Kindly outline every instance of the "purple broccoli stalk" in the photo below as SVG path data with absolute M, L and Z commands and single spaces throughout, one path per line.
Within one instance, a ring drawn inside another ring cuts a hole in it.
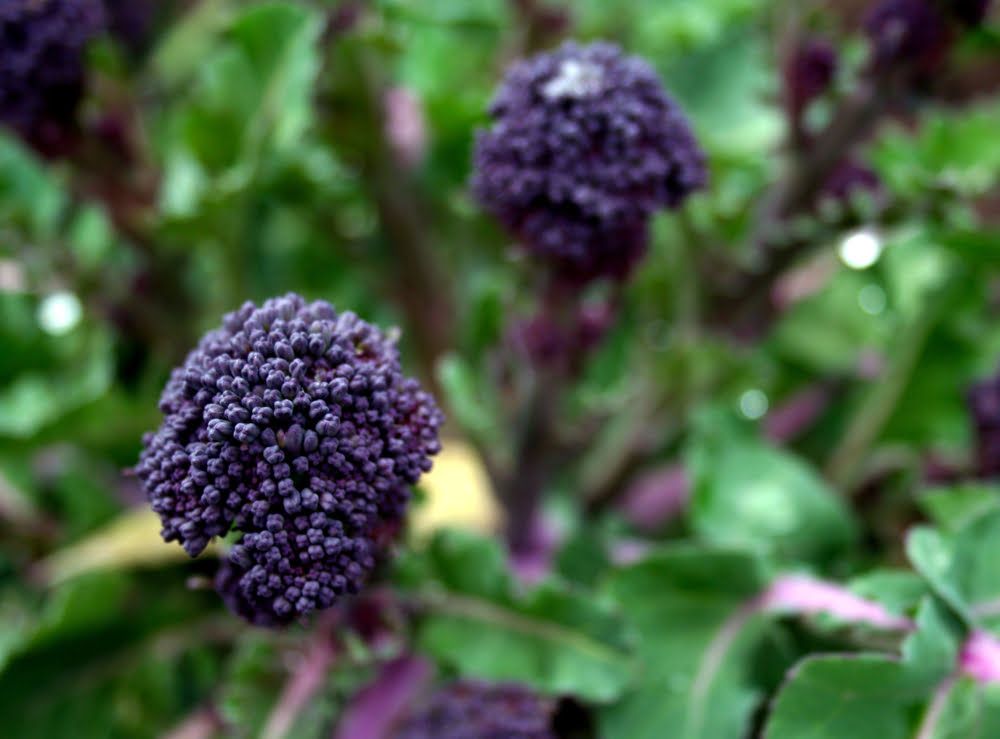
M 104 12 L 100 0 L 6 0 L 0 3 L 0 123 L 12 129 L 41 155 L 48 157 L 64 156 L 72 147 L 77 129 L 77 112 L 85 91 L 86 69 L 85 51 L 88 44 L 104 27 Z
M 136 471 L 163 526 L 164 540 L 180 542 L 191 557 L 199 554 L 213 537 L 223 536 L 233 528 L 243 533 L 221 570 L 217 585 L 232 609 L 255 624 L 278 625 L 331 605 L 340 595 L 359 591 L 402 517 L 408 500 L 408 489 L 431 465 L 431 456 L 439 450 L 438 431 L 443 419 L 432 398 L 402 374 L 395 342 L 351 313 L 338 313 L 322 300 L 311 304 L 292 294 L 255 306 L 249 303 L 225 317 L 221 328 L 206 335 L 169 380 L 159 403 L 165 419 L 157 433 L 147 435 Z
M 558 739 L 553 725 L 557 706 L 556 701 L 539 696 L 528 689 L 517 685 L 493 685 L 477 682 L 458 682 L 444 687 L 434 694 L 427 704 L 412 714 L 392 736 L 395 739 L 521 739 Z
M 640 58 L 624 56 L 618 47 L 603 42 L 584 46 L 569 42 L 552 52 L 541 54 L 511 66 L 491 105 L 492 128 L 477 134 L 472 190 L 480 203 L 520 240 L 525 249 L 550 263 L 558 275 L 575 283 L 601 277 L 623 279 L 646 251 L 649 218 L 658 209 L 678 207 L 691 193 L 706 185 L 706 160 L 681 110 L 667 94 L 653 69 Z
M 540 312 L 532 317 L 515 322 L 512 327 L 509 339 L 515 350 L 529 358 L 535 366 L 554 368 L 562 367 L 571 373 L 579 369 L 579 361 L 600 344 L 614 322 L 615 315 L 613 306 L 602 304 L 585 304 L 580 306 L 565 326 L 550 313 Z

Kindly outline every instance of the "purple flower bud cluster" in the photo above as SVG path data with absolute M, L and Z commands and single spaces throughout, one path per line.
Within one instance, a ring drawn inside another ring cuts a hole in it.
M 310 303 L 294 294 L 269 300 L 259 308 L 249 303 L 225 317 L 221 328 L 206 335 L 170 378 L 159 403 L 165 419 L 157 433 L 147 435 L 136 471 L 163 526 L 164 540 L 180 542 L 191 557 L 200 553 L 213 537 L 225 535 L 233 527 L 242 533 L 216 583 L 233 610 L 256 623 L 275 626 L 330 606 L 341 594 L 357 592 L 373 568 L 388 531 L 399 523 L 408 499 L 408 489 L 431 465 L 430 457 L 439 450 L 438 430 L 444 419 L 430 396 L 402 374 L 395 344 L 352 313 L 337 313 L 327 302 Z
M 46 157 L 63 155 L 70 145 L 76 125 L 76 114 L 85 89 L 85 50 L 87 45 L 104 27 L 104 10 L 100 0 L 4 0 L 0 5 L 0 123 L 13 129 L 30 145 Z
M 906 65 L 918 71 L 928 71 L 937 66 L 948 49 L 952 36 L 947 18 L 931 0 L 881 0 L 866 15 L 864 25 L 871 44 L 872 65 L 873 69 L 883 69 L 898 65 Z
M 836 49 L 827 41 L 816 36 L 802 40 L 791 53 L 785 64 L 784 73 L 790 111 L 795 119 L 799 118 L 811 102 L 827 91 L 836 75 L 838 60 Z
M 478 682 L 458 682 L 444 687 L 433 695 L 429 703 L 409 717 L 393 735 L 393 739 L 558 739 L 552 726 L 556 706 L 554 701 L 540 697 L 526 688 L 515 685 L 491 685 Z
M 967 400 L 974 427 L 976 447 L 976 471 L 979 476 L 986 478 L 1000 477 L 1000 375 L 975 383 L 967 392 Z
M 472 191 L 480 203 L 520 240 L 528 251 L 549 261 L 560 275 L 577 282 L 602 277 L 624 278 L 645 251 L 650 216 L 659 209 L 677 207 L 694 191 L 704 186 L 707 178 L 705 158 L 681 110 L 667 94 L 653 69 L 642 59 L 624 56 L 619 48 L 606 42 L 582 46 L 569 42 L 555 50 L 512 65 L 490 106 L 493 127 L 477 134 Z

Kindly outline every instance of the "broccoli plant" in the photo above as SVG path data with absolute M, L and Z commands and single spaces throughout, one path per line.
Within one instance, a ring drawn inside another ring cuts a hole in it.
M 0 0 L 0 589 L 0 706 L 5 736 L 314 739 L 986 739 L 1000 735 L 1000 168 L 1000 10 L 987 0 L 604 2 L 596 0 L 372 0 Z

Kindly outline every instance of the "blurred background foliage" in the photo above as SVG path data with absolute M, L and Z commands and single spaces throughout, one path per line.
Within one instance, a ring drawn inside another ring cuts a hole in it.
M 228 615 L 207 583 L 214 555 L 191 562 L 162 542 L 129 470 L 145 433 L 158 425 L 157 398 L 170 369 L 221 314 L 243 302 L 292 291 L 329 301 L 384 326 L 399 326 L 408 365 L 434 386 L 450 417 L 449 442 L 417 505 L 413 540 L 426 541 L 430 531 L 450 522 L 462 528 L 417 546 L 401 562 L 398 581 L 435 613 L 410 636 L 444 673 L 519 680 L 609 707 L 600 710 L 607 737 L 665 737 L 664 727 L 687 726 L 685 737 L 733 737 L 799 654 L 850 642 L 840 631 L 763 623 L 746 631 L 707 695 L 689 682 L 719 624 L 781 568 L 805 568 L 828 577 L 851 578 L 874 567 L 905 568 L 904 530 L 927 517 L 944 532 L 960 527 L 958 514 L 991 508 L 993 483 L 958 483 L 977 478 L 976 442 L 966 405 L 966 387 L 994 370 L 1000 352 L 1000 33 L 995 22 L 962 38 L 947 68 L 858 144 L 857 153 L 876 171 L 889 205 L 875 207 L 869 197 L 792 224 L 808 244 L 770 293 L 782 308 L 750 341 L 725 328 L 739 322 L 744 308 L 712 313 L 715 276 L 752 267 L 758 257 L 749 237 L 763 195 L 788 165 L 780 66 L 789 39 L 806 27 L 834 39 L 843 61 L 832 93 L 809 112 L 821 126 L 865 62 L 852 3 L 777 0 L 581 0 L 568 5 L 500 1 L 238 2 L 236 0 L 164 3 L 154 38 L 139 55 L 104 39 L 90 50 L 91 87 L 82 115 L 89 125 L 116 119 L 129 139 L 121 160 L 42 162 L 13 136 L 0 131 L 0 734 L 11 737 L 326 736 L 349 698 L 402 646 L 346 635 L 344 652 L 291 726 L 276 725 L 273 712 L 289 675 L 308 657 L 309 632 L 258 633 Z M 558 537 L 554 571 L 537 591 L 521 593 L 490 536 L 501 524 L 501 509 L 490 499 L 491 472 L 516 463 L 518 381 L 505 348 L 512 321 L 532 308 L 533 267 L 474 205 L 467 189 L 473 131 L 486 123 L 485 105 L 510 60 L 565 37 L 612 40 L 649 59 L 688 115 L 710 158 L 711 186 L 679 213 L 657 217 L 651 252 L 618 298 L 614 327 L 565 398 L 565 430 L 585 436 L 581 451 L 553 478 L 545 514 Z M 856 587 L 896 609 L 914 608 L 926 590 L 916 574 L 879 569 Z M 793 715 L 773 736 L 804 736 Z M 623 696 L 642 653 L 641 687 Z

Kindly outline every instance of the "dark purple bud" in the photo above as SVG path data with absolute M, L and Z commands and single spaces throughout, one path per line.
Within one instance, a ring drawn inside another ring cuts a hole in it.
M 85 52 L 88 45 L 102 30 L 105 24 L 104 8 L 100 0 L 47 0 L 40 2 L 25 0 L 4 0 L 0 5 L 0 123 L 11 128 L 43 156 L 58 157 L 68 154 L 73 147 L 78 128 L 77 113 L 85 92 L 86 81 Z
M 478 201 L 520 240 L 525 249 L 549 262 L 561 276 L 574 282 L 601 277 L 624 278 L 645 251 L 649 218 L 659 209 L 676 207 L 707 182 L 705 159 L 682 112 L 665 91 L 653 68 L 639 58 L 625 57 L 615 45 L 600 43 L 584 46 L 568 42 L 555 51 L 538 55 L 511 66 L 490 107 L 493 127 L 477 135 L 472 189 Z

